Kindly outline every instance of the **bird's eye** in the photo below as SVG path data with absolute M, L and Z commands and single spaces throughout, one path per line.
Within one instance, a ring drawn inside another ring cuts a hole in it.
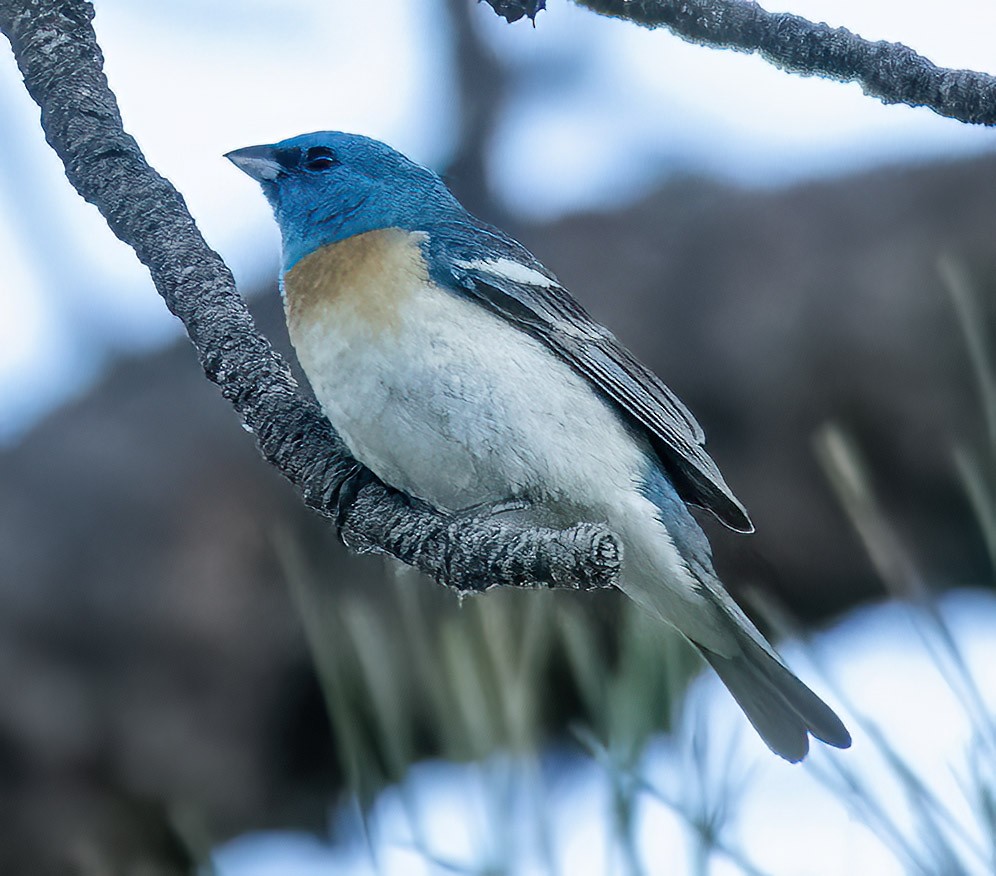
M 309 171 L 316 172 L 324 171 L 336 166 L 340 163 L 331 149 L 321 146 L 316 146 L 308 149 L 304 156 L 302 163 L 304 168 Z

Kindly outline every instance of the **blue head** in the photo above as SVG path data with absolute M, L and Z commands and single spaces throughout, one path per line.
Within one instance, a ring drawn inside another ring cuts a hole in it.
M 269 145 L 247 147 L 226 154 L 231 161 L 260 184 L 271 205 L 282 234 L 285 271 L 319 247 L 365 232 L 390 227 L 424 231 L 436 223 L 465 213 L 437 175 L 380 142 L 364 136 L 335 132 L 314 132 Z

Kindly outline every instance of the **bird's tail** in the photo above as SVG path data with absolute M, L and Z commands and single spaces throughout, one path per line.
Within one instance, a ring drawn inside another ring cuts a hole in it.
M 648 527 L 645 505 L 623 506 L 616 510 L 611 526 L 626 535 L 627 568 L 619 585 L 633 600 L 677 629 L 696 646 L 720 677 L 763 740 L 773 752 L 793 763 L 803 759 L 809 750 L 809 734 L 836 748 L 849 748 L 851 737 L 838 716 L 787 668 L 773 648 L 726 591 L 713 568 L 708 540 L 662 470 L 654 468 L 648 473 L 643 492 L 657 510 Z
M 745 643 L 741 653 L 731 657 L 724 657 L 697 646 L 733 696 L 757 732 L 772 751 L 790 762 L 797 762 L 804 758 L 809 748 L 808 734 L 832 746 L 845 749 L 851 745 L 851 737 L 839 717 L 815 694 L 788 669 L 764 650 L 751 641 Z
M 757 732 L 772 751 L 790 762 L 799 762 L 809 751 L 809 734 L 836 748 L 848 748 L 851 744 L 850 734 L 835 712 L 788 669 L 753 624 L 711 576 L 701 576 L 704 592 L 722 617 L 737 646 L 731 655 L 720 655 L 697 643 L 693 642 L 729 690 Z

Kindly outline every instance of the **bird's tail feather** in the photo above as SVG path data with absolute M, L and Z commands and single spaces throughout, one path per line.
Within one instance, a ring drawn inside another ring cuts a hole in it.
M 690 562 L 689 567 L 699 584 L 699 592 L 713 605 L 715 622 L 726 630 L 729 647 L 721 654 L 689 637 L 719 676 L 760 736 L 772 751 L 790 762 L 801 761 L 809 751 L 809 735 L 837 748 L 847 748 L 852 744 L 850 735 L 838 715 L 789 670 L 761 633 L 725 590 L 709 565 Z
M 810 734 L 833 747 L 846 748 L 852 743 L 850 735 L 838 716 L 815 694 L 787 668 L 745 634 L 740 637 L 741 653 L 728 657 L 720 656 L 698 645 L 700 651 L 729 690 L 757 732 L 772 751 L 790 762 L 798 762 L 808 753 Z

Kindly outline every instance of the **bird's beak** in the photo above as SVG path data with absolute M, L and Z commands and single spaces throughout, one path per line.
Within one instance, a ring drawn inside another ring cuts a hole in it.
M 238 149 L 225 154 L 229 160 L 250 177 L 260 182 L 273 180 L 284 171 L 277 158 L 275 148 L 270 145 L 258 145 Z

